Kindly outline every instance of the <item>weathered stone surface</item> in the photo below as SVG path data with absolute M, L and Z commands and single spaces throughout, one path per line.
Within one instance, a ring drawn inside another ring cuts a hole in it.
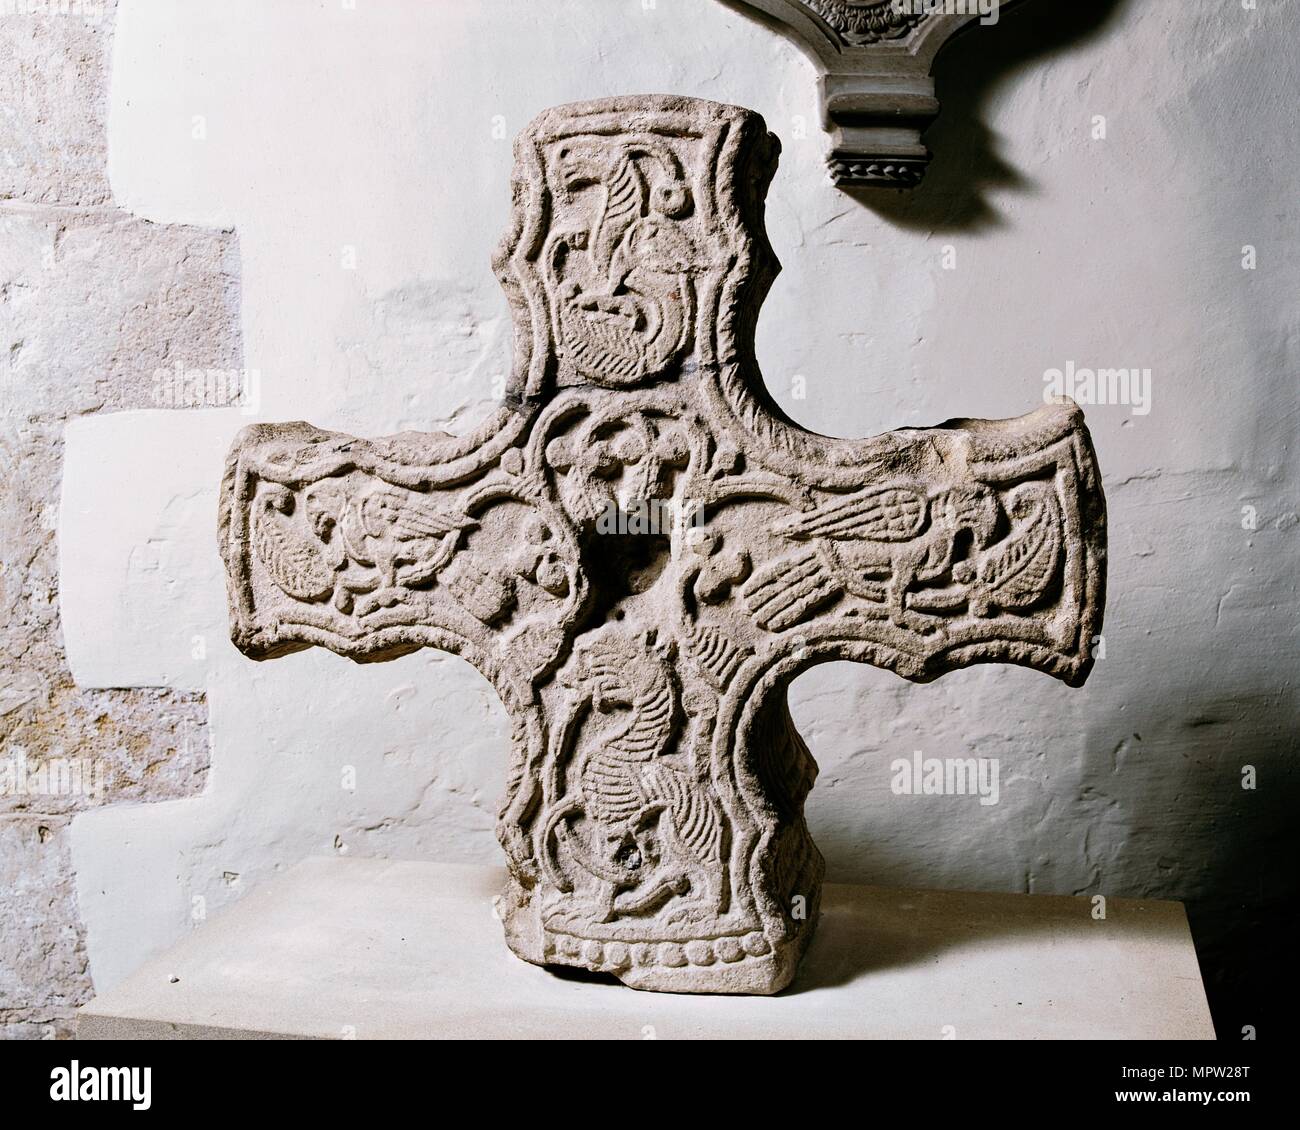
M 5 894 L 0 900 L 0 1039 L 72 1036 L 71 1012 L 91 995 L 84 944 L 75 915 L 74 880 L 69 861 L 66 818 L 28 815 L 0 815 L 0 884 Z
M 106 169 L 107 76 L 116 0 L 88 0 L 83 4 L 17 5 L 0 20 L 0 103 L 7 111 L 0 115 L 0 197 L 52 204 L 101 205 L 112 199 Z
M 233 233 L 178 225 L 158 225 L 112 208 L 81 210 L 14 205 L 0 206 L 0 353 L 24 414 L 62 416 L 121 409 L 210 407 L 236 402 L 242 387 L 237 240 Z
M 777 265 L 763 234 L 762 204 L 779 148 L 756 113 L 699 100 L 645 96 L 577 104 L 541 114 L 517 142 L 513 224 L 494 262 L 515 314 L 516 368 L 501 409 L 469 437 L 412 433 L 363 441 L 298 423 L 249 427 L 234 445 L 224 482 L 219 542 L 228 568 L 233 640 L 250 656 L 266 659 L 316 644 L 365 662 L 432 646 L 461 653 L 494 684 L 515 724 L 513 761 L 498 829 L 512 876 L 500 904 L 509 946 L 525 960 L 607 970 L 637 988 L 701 992 L 774 992 L 789 982 L 816 920 L 823 865 L 801 814 L 816 769 L 786 710 L 785 687 L 801 670 L 831 658 L 869 662 L 921 683 L 976 662 L 1017 662 L 1079 685 L 1088 674 L 1103 609 L 1105 508 L 1087 430 L 1074 403 L 1060 402 L 1013 421 L 956 420 L 861 441 L 830 440 L 798 429 L 769 404 L 753 355 L 753 324 Z
M 0 209 L 4 238 L 0 255 L 0 349 L 10 387 L 21 391 L 26 414 L 71 414 L 128 408 L 214 407 L 237 399 L 240 382 L 239 295 L 239 243 L 232 232 L 150 222 L 112 208 L 78 209 L 25 207 L 14 203 Z M 197 372 L 222 374 L 221 381 L 189 380 Z

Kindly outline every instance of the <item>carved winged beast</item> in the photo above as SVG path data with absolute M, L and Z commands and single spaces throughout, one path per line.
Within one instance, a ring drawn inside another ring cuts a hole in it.
M 591 888 L 595 922 L 609 921 L 619 915 L 648 913 L 672 896 L 687 894 L 719 865 L 722 845 L 722 818 L 717 804 L 679 759 L 666 756 L 677 729 L 677 706 L 666 659 L 638 641 L 610 637 L 583 648 L 576 657 L 576 669 L 565 681 L 575 691 L 574 712 L 590 708 L 615 720 L 585 744 L 573 775 L 575 786 L 542 820 L 543 859 L 553 882 L 562 891 L 570 891 L 585 880 Z M 569 827 L 574 817 L 583 818 L 581 830 Z

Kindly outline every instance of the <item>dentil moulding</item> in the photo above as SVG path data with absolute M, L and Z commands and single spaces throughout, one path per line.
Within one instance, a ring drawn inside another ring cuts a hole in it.
M 1052 403 L 1013 421 L 961 420 L 859 440 L 830 439 L 799 429 L 769 401 L 753 353 L 755 318 L 778 266 L 765 237 L 762 205 L 780 148 L 757 113 L 684 97 L 644 96 L 583 103 L 545 111 L 517 140 L 511 226 L 493 261 L 514 315 L 516 363 L 504 402 L 474 434 L 412 433 L 363 440 L 298 423 L 252 425 L 234 443 L 223 484 L 219 539 L 228 572 L 232 638 L 247 655 L 262 660 L 317 644 L 359 661 L 385 660 L 425 646 L 456 652 L 494 685 L 513 723 L 513 753 L 497 830 L 510 875 L 498 905 L 509 947 L 525 961 L 607 970 L 631 986 L 664 991 L 773 993 L 788 983 L 816 925 L 823 864 L 802 815 L 817 770 L 786 709 L 786 686 L 801 670 L 831 659 L 864 661 L 921 682 L 978 662 L 1022 663 L 1078 686 L 1087 676 L 1104 603 L 1105 507 L 1088 432 L 1073 402 Z

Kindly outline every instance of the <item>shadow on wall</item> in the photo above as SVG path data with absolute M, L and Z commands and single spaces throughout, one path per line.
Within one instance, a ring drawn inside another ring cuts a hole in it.
M 1186 850 L 1198 852 L 1200 870 L 1194 876 L 1185 872 L 1188 891 L 1170 893 L 1185 904 L 1218 1037 L 1225 1041 L 1274 1038 L 1289 1027 L 1295 952 L 1300 945 L 1300 879 L 1297 875 L 1294 815 L 1300 802 L 1300 775 L 1296 732 L 1252 735 L 1247 742 L 1239 739 L 1240 726 L 1227 719 L 1257 710 L 1281 719 L 1278 699 L 1263 695 L 1214 705 L 1229 707 L 1226 711 L 1197 710 L 1197 698 L 1191 694 L 1184 733 L 1208 724 L 1217 724 L 1226 755 L 1215 765 L 1196 759 L 1188 781 L 1193 791 L 1184 808 L 1196 814 L 1186 821 L 1189 840 L 1194 826 L 1197 833 Z M 1254 767 L 1254 788 L 1242 788 L 1244 767 Z
M 1098 893 L 1109 898 L 1176 900 L 1186 909 L 1216 1032 L 1221 1040 L 1266 1039 L 1281 1030 L 1291 963 L 1300 940 L 1300 880 L 1295 867 L 1294 813 L 1300 802 L 1300 760 L 1291 691 L 1218 690 L 1175 684 L 1146 699 L 1115 700 L 1089 720 L 1079 763 L 1062 764 L 1043 780 L 1044 838 L 1020 845 L 1048 855 L 1054 865 L 1033 889 L 1038 895 L 1073 895 L 1085 900 Z M 827 801 L 830 782 L 818 782 L 808 800 L 809 821 L 832 881 L 934 889 L 1005 889 L 974 855 L 955 859 L 946 842 L 945 821 L 975 819 L 938 806 L 892 815 L 863 797 L 861 807 L 882 817 L 867 843 L 863 825 L 845 824 Z M 835 960 L 799 983 L 804 988 L 847 982 L 885 968 L 929 960 L 937 951 L 967 944 L 971 939 L 918 937 L 885 924 L 865 928 L 856 924 L 854 938 L 835 940 Z M 1014 937 L 1041 929 L 1032 920 L 987 923 L 986 938 Z M 1006 771 L 1028 782 L 1043 766 L 1013 758 Z M 900 834 L 915 818 L 933 829 L 932 848 L 912 829 Z M 879 774 L 889 765 L 888 740 L 874 739 Z M 1117 763 L 1116 739 L 1135 725 L 1140 731 L 1119 744 L 1131 748 Z M 870 682 L 885 708 L 891 703 L 884 678 Z M 824 918 L 819 929 L 830 933 L 850 927 Z M 1077 856 L 1080 830 L 1093 849 Z
M 998 227 L 1003 220 L 987 201 L 988 192 L 995 189 L 1033 190 L 1033 183 L 997 155 L 996 137 L 982 119 L 992 90 L 1009 72 L 1087 41 L 1107 26 L 1131 0 L 1092 0 L 1088 3 L 1060 3 L 1056 0 L 1024 0 L 992 26 L 973 25 L 951 41 L 940 53 L 935 70 L 941 114 L 923 138 L 935 155 L 922 183 L 912 190 L 851 189 L 845 193 L 893 225 L 912 230 L 958 232 Z

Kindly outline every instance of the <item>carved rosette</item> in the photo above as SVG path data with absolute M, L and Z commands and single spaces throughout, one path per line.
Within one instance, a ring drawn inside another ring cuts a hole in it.
M 934 14 L 922 5 L 914 5 L 896 0 L 803 0 L 805 6 L 827 26 L 845 45 L 860 46 L 903 37 L 915 30 L 925 18 Z
M 772 20 L 812 58 L 819 68 L 823 123 L 832 141 L 826 164 L 831 181 L 841 188 L 911 188 L 920 182 L 932 157 L 921 136 L 940 112 L 932 73 L 936 57 L 949 38 L 983 20 L 994 19 L 1018 0 L 1000 0 L 995 13 L 983 17 L 976 1 L 944 4 L 942 0 L 737 0 L 742 5 Z
M 801 432 L 768 407 L 751 348 L 757 310 L 776 267 L 762 228 L 762 201 L 779 149 L 755 113 L 702 101 L 644 96 L 547 110 L 517 141 L 513 225 L 494 261 L 516 316 L 516 371 L 503 408 L 474 435 L 359 440 L 298 424 L 253 426 L 236 441 L 223 490 L 220 539 L 229 573 L 233 640 L 256 659 L 318 644 L 358 660 L 384 659 L 427 645 L 461 653 L 494 684 L 514 722 L 512 762 L 498 828 L 511 875 L 499 905 L 508 944 L 525 961 L 607 970 L 632 986 L 668 991 L 771 993 L 788 984 L 816 923 L 823 862 L 804 825 L 803 804 L 817 771 L 785 708 L 788 682 L 811 664 L 839 658 L 869 662 L 919 682 L 980 661 L 1018 662 L 1077 685 L 1087 676 L 1104 601 L 1104 501 L 1082 414 L 1067 401 L 1012 421 L 968 421 L 843 442 Z

